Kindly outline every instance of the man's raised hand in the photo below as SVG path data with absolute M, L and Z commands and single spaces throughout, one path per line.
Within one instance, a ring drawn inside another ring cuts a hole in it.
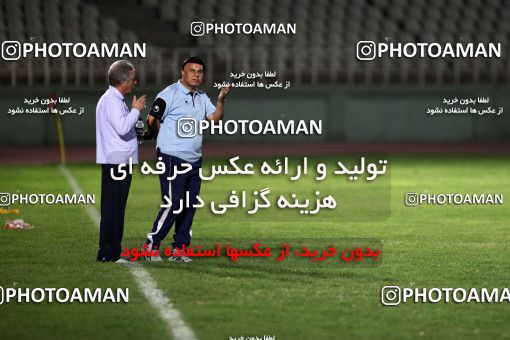
M 138 111 L 142 111 L 146 106 L 146 95 L 142 95 L 141 97 L 137 99 L 137 98 L 134 94 L 132 102 L 132 107 L 137 109 Z

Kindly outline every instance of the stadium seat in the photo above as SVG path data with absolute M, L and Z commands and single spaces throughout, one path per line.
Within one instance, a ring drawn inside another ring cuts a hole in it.
M 181 39 L 157 40 L 151 42 L 159 47 L 155 53 L 173 56 L 166 62 L 173 62 L 175 48 L 182 47 L 178 56 L 197 51 L 214 54 L 212 69 L 224 72 L 229 59 L 238 51 L 243 57 L 243 65 L 262 65 L 272 59 L 268 55 L 278 55 L 279 65 L 289 76 L 318 82 L 341 79 L 345 81 L 378 81 L 382 79 L 399 82 L 416 81 L 463 81 L 470 69 L 476 69 L 479 81 L 485 81 L 484 74 L 491 79 L 500 79 L 495 74 L 507 74 L 510 69 L 506 60 L 495 62 L 445 63 L 402 61 L 400 72 L 395 61 L 385 58 L 364 64 L 356 60 L 355 49 L 357 43 L 362 40 L 398 42 L 500 42 L 506 48 L 510 39 L 510 5 L 504 0 L 447 0 L 437 3 L 430 0 L 415 2 L 407 0 L 359 0 L 355 1 L 335 0 L 281 0 L 277 2 L 270 0 L 213 0 L 205 2 L 196 0 L 139 0 L 138 5 L 160 15 L 159 20 L 174 28 L 173 34 Z M 114 41 L 139 42 L 135 29 L 122 27 L 116 13 L 107 12 L 100 1 L 89 2 L 82 0 L 0 0 L 6 13 L 0 13 L 0 38 L 23 41 L 29 39 L 40 41 L 78 41 L 93 42 Z M 297 35 L 248 35 L 208 34 L 198 37 L 190 37 L 190 25 L 192 21 L 224 23 L 295 23 L 298 31 Z M 89 67 L 83 60 L 80 66 L 70 60 L 54 62 L 63 67 L 70 80 L 76 80 L 75 74 L 86 71 Z M 327 65 L 315 64 L 317 59 L 324 58 L 331 61 L 336 74 L 332 75 Z M 156 74 L 157 63 L 147 63 L 144 67 L 147 73 Z M 43 68 L 34 67 L 35 60 L 30 66 L 18 69 L 33 69 L 35 73 L 44 72 Z M 315 48 L 330 51 L 335 48 L 343 52 L 316 52 Z M 173 45 L 175 41 L 189 42 L 189 46 Z M 156 81 L 156 77 L 147 77 L 148 81 Z M 345 65 L 353 69 L 346 72 Z M 308 70 L 307 63 L 314 64 Z M 80 77 L 86 80 L 88 74 Z

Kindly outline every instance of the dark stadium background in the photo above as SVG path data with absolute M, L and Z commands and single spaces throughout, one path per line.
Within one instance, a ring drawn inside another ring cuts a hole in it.
M 508 52 L 510 6 L 504 1 L 461 0 L 449 1 L 310 1 L 253 1 L 249 0 L 199 1 L 158 0 L 100 1 L 58 0 L 40 1 L 1 0 L 0 5 L 0 39 L 37 42 L 135 42 L 148 44 L 147 57 L 133 60 L 138 72 L 139 83 L 136 93 L 147 93 L 150 102 L 159 91 L 179 78 L 179 63 L 189 55 L 200 55 L 208 65 L 204 88 L 213 99 L 218 91 L 211 84 L 228 80 L 230 72 L 276 71 L 278 80 L 292 82 L 288 90 L 233 89 L 225 114 L 228 119 L 323 119 L 324 135 L 307 137 L 274 136 L 213 136 L 206 140 L 206 155 L 225 154 L 229 146 L 247 144 L 253 146 L 231 152 L 275 150 L 259 146 L 268 144 L 277 145 L 280 151 L 300 149 L 304 144 L 312 152 L 335 152 L 367 150 L 405 151 L 506 152 L 510 135 L 510 116 L 437 115 L 432 117 L 425 113 L 428 107 L 441 106 L 442 98 L 489 97 L 491 107 L 509 107 L 508 82 L 510 71 Z M 68 160 L 93 160 L 94 130 L 95 105 L 106 85 L 105 69 L 114 60 L 91 58 L 28 58 L 23 60 L 0 63 L 0 78 L 3 96 L 0 106 L 1 145 L 8 146 L 0 150 L 2 162 L 30 161 L 36 159 L 58 161 L 57 136 L 54 120 L 49 116 L 6 115 L 7 108 L 20 105 L 26 96 L 69 96 L 76 105 L 85 106 L 85 114 L 62 116 Z M 358 61 L 354 55 L 358 40 L 372 40 L 376 42 L 493 42 L 502 44 L 502 58 L 436 58 L 383 58 L 372 61 Z M 218 35 L 190 36 L 191 21 L 212 22 L 295 22 L 297 35 Z M 152 145 L 143 145 L 143 157 L 152 157 Z M 44 147 L 34 155 L 34 146 Z

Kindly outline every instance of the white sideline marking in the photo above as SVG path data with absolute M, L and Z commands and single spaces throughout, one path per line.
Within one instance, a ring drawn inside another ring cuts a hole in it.
M 139 288 L 149 302 L 159 313 L 160 317 L 164 320 L 175 339 L 190 340 L 195 340 L 196 338 L 192 330 L 189 328 L 181 317 L 179 311 L 174 307 L 172 303 L 157 286 L 156 283 L 145 269 L 134 261 L 131 265 L 127 265 Z M 60 170 L 64 175 L 75 194 L 83 194 L 82 190 L 74 177 L 65 166 L 59 166 Z M 99 228 L 100 222 L 100 214 L 93 206 L 85 205 L 86 212 L 97 227 Z

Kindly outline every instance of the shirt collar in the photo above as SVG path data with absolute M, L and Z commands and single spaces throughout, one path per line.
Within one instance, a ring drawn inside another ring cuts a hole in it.
M 109 84 L 109 89 L 114 95 L 122 100 L 124 100 L 124 97 L 118 89 L 110 85 Z

